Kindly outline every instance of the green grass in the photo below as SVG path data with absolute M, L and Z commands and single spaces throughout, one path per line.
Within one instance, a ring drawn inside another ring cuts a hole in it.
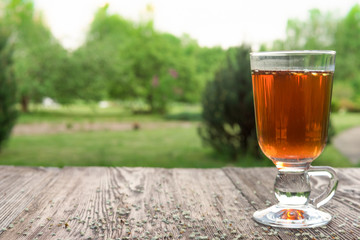
M 37 106 L 32 109 L 29 113 L 21 113 L 17 123 L 23 124 L 40 123 L 62 123 L 85 122 L 116 122 L 123 121 L 121 122 L 143 121 L 164 121 L 163 117 L 159 115 L 155 114 L 150 114 L 142 115 L 132 114 L 130 110 L 120 105 L 116 105 L 108 108 L 90 108 L 89 106 L 77 105 L 65 107 L 57 108 L 46 108 Z
M 217 154 L 209 147 L 204 147 L 197 133 L 196 124 L 200 119 L 200 105 L 173 104 L 168 115 L 133 115 L 125 104 L 118 104 L 106 109 L 97 108 L 95 112 L 89 106 L 78 105 L 52 110 L 36 107 L 35 111 L 20 116 L 18 123 L 36 123 L 40 122 L 57 123 L 92 122 L 161 122 L 175 120 L 183 120 L 194 121 L 193 126 L 188 128 L 171 128 L 113 132 L 109 131 L 91 132 L 80 132 L 52 135 L 22 136 L 13 136 L 0 155 L 0 164 L 7 165 L 52 166 L 60 167 L 67 166 L 127 166 L 160 167 L 171 168 L 175 167 L 196 168 L 208 168 L 230 166 L 252 167 L 257 166 L 274 166 L 270 160 L 256 160 L 249 156 L 241 156 L 239 161 L 233 162 L 224 156 Z M 331 145 L 328 145 L 318 159 L 314 160 L 314 165 L 323 165 L 337 167 L 352 167 L 353 165 Z M 360 113 L 336 113 L 331 116 L 337 133 L 349 128 L 360 125 Z
M 0 163 L 4 165 L 54 166 L 58 167 L 67 166 L 87 166 L 91 165 L 104 166 L 127 166 L 160 167 L 171 168 L 175 167 L 196 168 L 210 168 L 228 166 L 271 166 L 270 161 L 253 161 L 253 159 L 245 156 L 243 160 L 235 163 L 230 162 L 222 156 L 213 153 L 212 149 L 203 147 L 197 133 L 196 126 L 187 128 L 174 128 L 150 130 L 127 131 L 115 132 L 82 132 L 66 134 L 35 136 L 17 136 L 12 138 L 5 149 L 0 156 Z
M 262 160 L 256 160 L 248 156 L 241 156 L 239 161 L 235 162 L 230 161 L 225 157 L 215 153 L 208 147 L 203 146 L 199 137 L 195 126 L 187 128 L 175 128 L 114 132 L 107 131 L 97 132 L 81 132 L 65 134 L 34 136 L 17 136 L 12 138 L 0 156 L 0 164 L 5 165 L 50 166 L 60 167 L 67 166 L 101 166 L 158 167 L 173 168 L 177 167 L 190 168 L 210 168 L 230 166 L 252 167 L 257 166 L 273 166 L 272 162 L 266 159 Z M 335 167 L 352 167 L 351 162 L 329 145 L 318 159 L 314 161 L 314 165 L 327 165 Z
M 360 113 L 333 113 L 331 116 L 332 121 L 334 125 L 336 133 L 339 133 L 345 130 L 353 127 L 360 126 Z
M 312 165 L 317 166 L 322 166 L 341 167 L 354 167 L 354 166 L 349 160 L 349 159 L 344 156 L 338 151 L 330 144 L 328 144 L 325 148 L 323 152 L 318 158 L 313 161 Z
M 17 123 L 21 124 L 42 123 L 63 123 L 86 122 L 159 122 L 171 120 L 201 121 L 200 116 L 201 109 L 200 105 L 193 105 L 177 103 L 171 104 L 169 113 L 165 115 L 153 114 L 133 114 L 127 104 L 114 103 L 108 108 L 91 107 L 87 105 L 79 104 L 56 108 L 46 108 L 39 105 L 31 105 L 31 111 L 27 113 L 21 113 Z

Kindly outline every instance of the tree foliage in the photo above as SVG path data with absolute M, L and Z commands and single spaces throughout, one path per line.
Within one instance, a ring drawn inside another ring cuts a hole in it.
M 277 40 L 273 42 L 272 50 L 320 50 L 331 49 L 333 48 L 335 39 L 334 39 L 337 29 L 337 25 L 338 19 L 335 18 L 333 14 L 329 12 L 324 14 L 318 9 L 311 9 L 309 13 L 308 19 L 302 21 L 298 19 L 289 19 L 287 23 L 286 32 L 286 40 Z
M 125 19 L 117 14 L 108 14 L 108 4 L 98 10 L 87 34 L 85 43 L 74 51 L 66 51 L 53 36 L 43 21 L 42 15 L 36 12 L 32 0 L 2 0 L 3 7 L 0 11 L 1 20 L 9 27 L 14 45 L 13 64 L 15 78 L 18 85 L 17 96 L 22 106 L 23 111 L 28 111 L 29 102 L 39 102 L 46 96 L 51 97 L 61 104 L 68 104 L 79 99 L 89 102 L 96 102 L 104 99 L 127 100 L 139 100 L 144 101 L 152 112 L 165 112 L 169 103 L 175 101 L 195 102 L 199 100 L 206 82 L 211 79 L 220 62 L 224 55 L 224 51 L 219 48 L 201 48 L 196 41 L 185 35 L 178 37 L 170 34 L 157 31 L 154 27 L 151 17 L 138 23 Z
M 354 87 L 355 92 L 360 93 L 360 63 L 359 59 L 360 55 L 360 6 L 358 3 L 350 10 L 346 17 L 339 22 L 335 40 L 335 48 L 337 52 L 336 77 L 339 79 L 347 82 Z
M 141 99 L 147 103 L 151 112 L 165 112 L 169 103 L 173 101 L 185 101 L 189 102 L 199 100 L 200 96 L 199 88 L 204 87 L 204 74 L 207 79 L 215 70 L 214 65 L 218 63 L 218 57 L 220 51 L 215 52 L 215 57 L 211 58 L 211 51 L 206 56 L 195 41 L 186 35 L 179 38 L 167 33 L 162 33 L 155 30 L 152 19 L 137 23 L 127 20 L 116 14 L 108 14 L 108 4 L 98 10 L 92 23 L 85 45 L 75 52 L 74 57 L 80 52 L 89 57 L 83 57 L 84 61 L 91 58 L 92 53 L 101 64 L 101 73 L 94 69 L 93 77 L 98 76 L 106 82 L 108 98 L 119 99 Z M 211 64 L 207 65 L 200 61 L 206 61 L 208 56 Z M 198 60 L 202 53 L 205 56 Z M 200 69 L 200 73 L 196 72 Z
M 17 95 L 21 101 L 23 111 L 27 111 L 30 100 L 39 101 L 45 96 L 49 95 L 54 90 L 52 87 L 52 81 L 61 75 L 59 73 L 58 61 L 62 59 L 66 54 L 65 50 L 61 46 L 54 38 L 49 30 L 45 25 L 41 15 L 35 13 L 33 2 L 29 0 L 10 0 L 5 1 L 7 4 L 2 13 L 3 17 L 3 21 L 10 30 L 11 34 L 11 40 L 14 46 L 13 62 L 14 74 L 18 87 Z

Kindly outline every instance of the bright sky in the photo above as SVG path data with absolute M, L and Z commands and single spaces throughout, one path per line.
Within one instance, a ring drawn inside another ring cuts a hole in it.
M 287 19 L 292 18 L 306 19 L 308 15 L 308 9 L 319 8 L 322 12 L 331 11 L 340 16 L 345 16 L 352 6 L 360 2 L 360 0 L 299 0 L 295 1 L 287 0 L 106 0 L 34 0 L 36 8 L 44 13 L 45 18 L 53 33 L 66 48 L 73 49 L 81 45 L 96 10 L 108 2 L 110 13 L 117 13 L 131 20 L 139 21 L 144 14 L 147 5 L 151 4 L 154 9 L 154 20 L 156 29 L 179 36 L 184 33 L 188 33 L 193 38 L 202 46 L 212 46 L 219 45 L 225 48 L 246 42 L 256 47 L 262 43 L 270 42 L 279 38 L 284 38 Z

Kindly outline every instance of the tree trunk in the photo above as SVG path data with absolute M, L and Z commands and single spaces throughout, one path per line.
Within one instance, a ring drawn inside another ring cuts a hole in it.
M 28 112 L 29 110 L 29 97 L 27 96 L 22 96 L 21 99 L 21 108 L 22 112 Z
M 153 95 L 150 93 L 147 97 L 148 102 L 150 107 L 150 113 L 153 113 L 154 111 L 154 106 Z
M 234 147 L 231 152 L 230 155 L 232 162 L 236 162 L 238 157 L 238 153 L 236 148 Z

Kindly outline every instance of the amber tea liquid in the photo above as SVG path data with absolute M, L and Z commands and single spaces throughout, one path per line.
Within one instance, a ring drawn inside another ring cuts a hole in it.
M 310 162 L 321 154 L 325 146 L 327 138 L 332 87 L 333 72 L 307 71 L 253 71 L 252 75 L 254 99 L 257 130 L 257 135 L 260 146 L 265 155 L 274 161 L 276 165 L 297 162 Z

